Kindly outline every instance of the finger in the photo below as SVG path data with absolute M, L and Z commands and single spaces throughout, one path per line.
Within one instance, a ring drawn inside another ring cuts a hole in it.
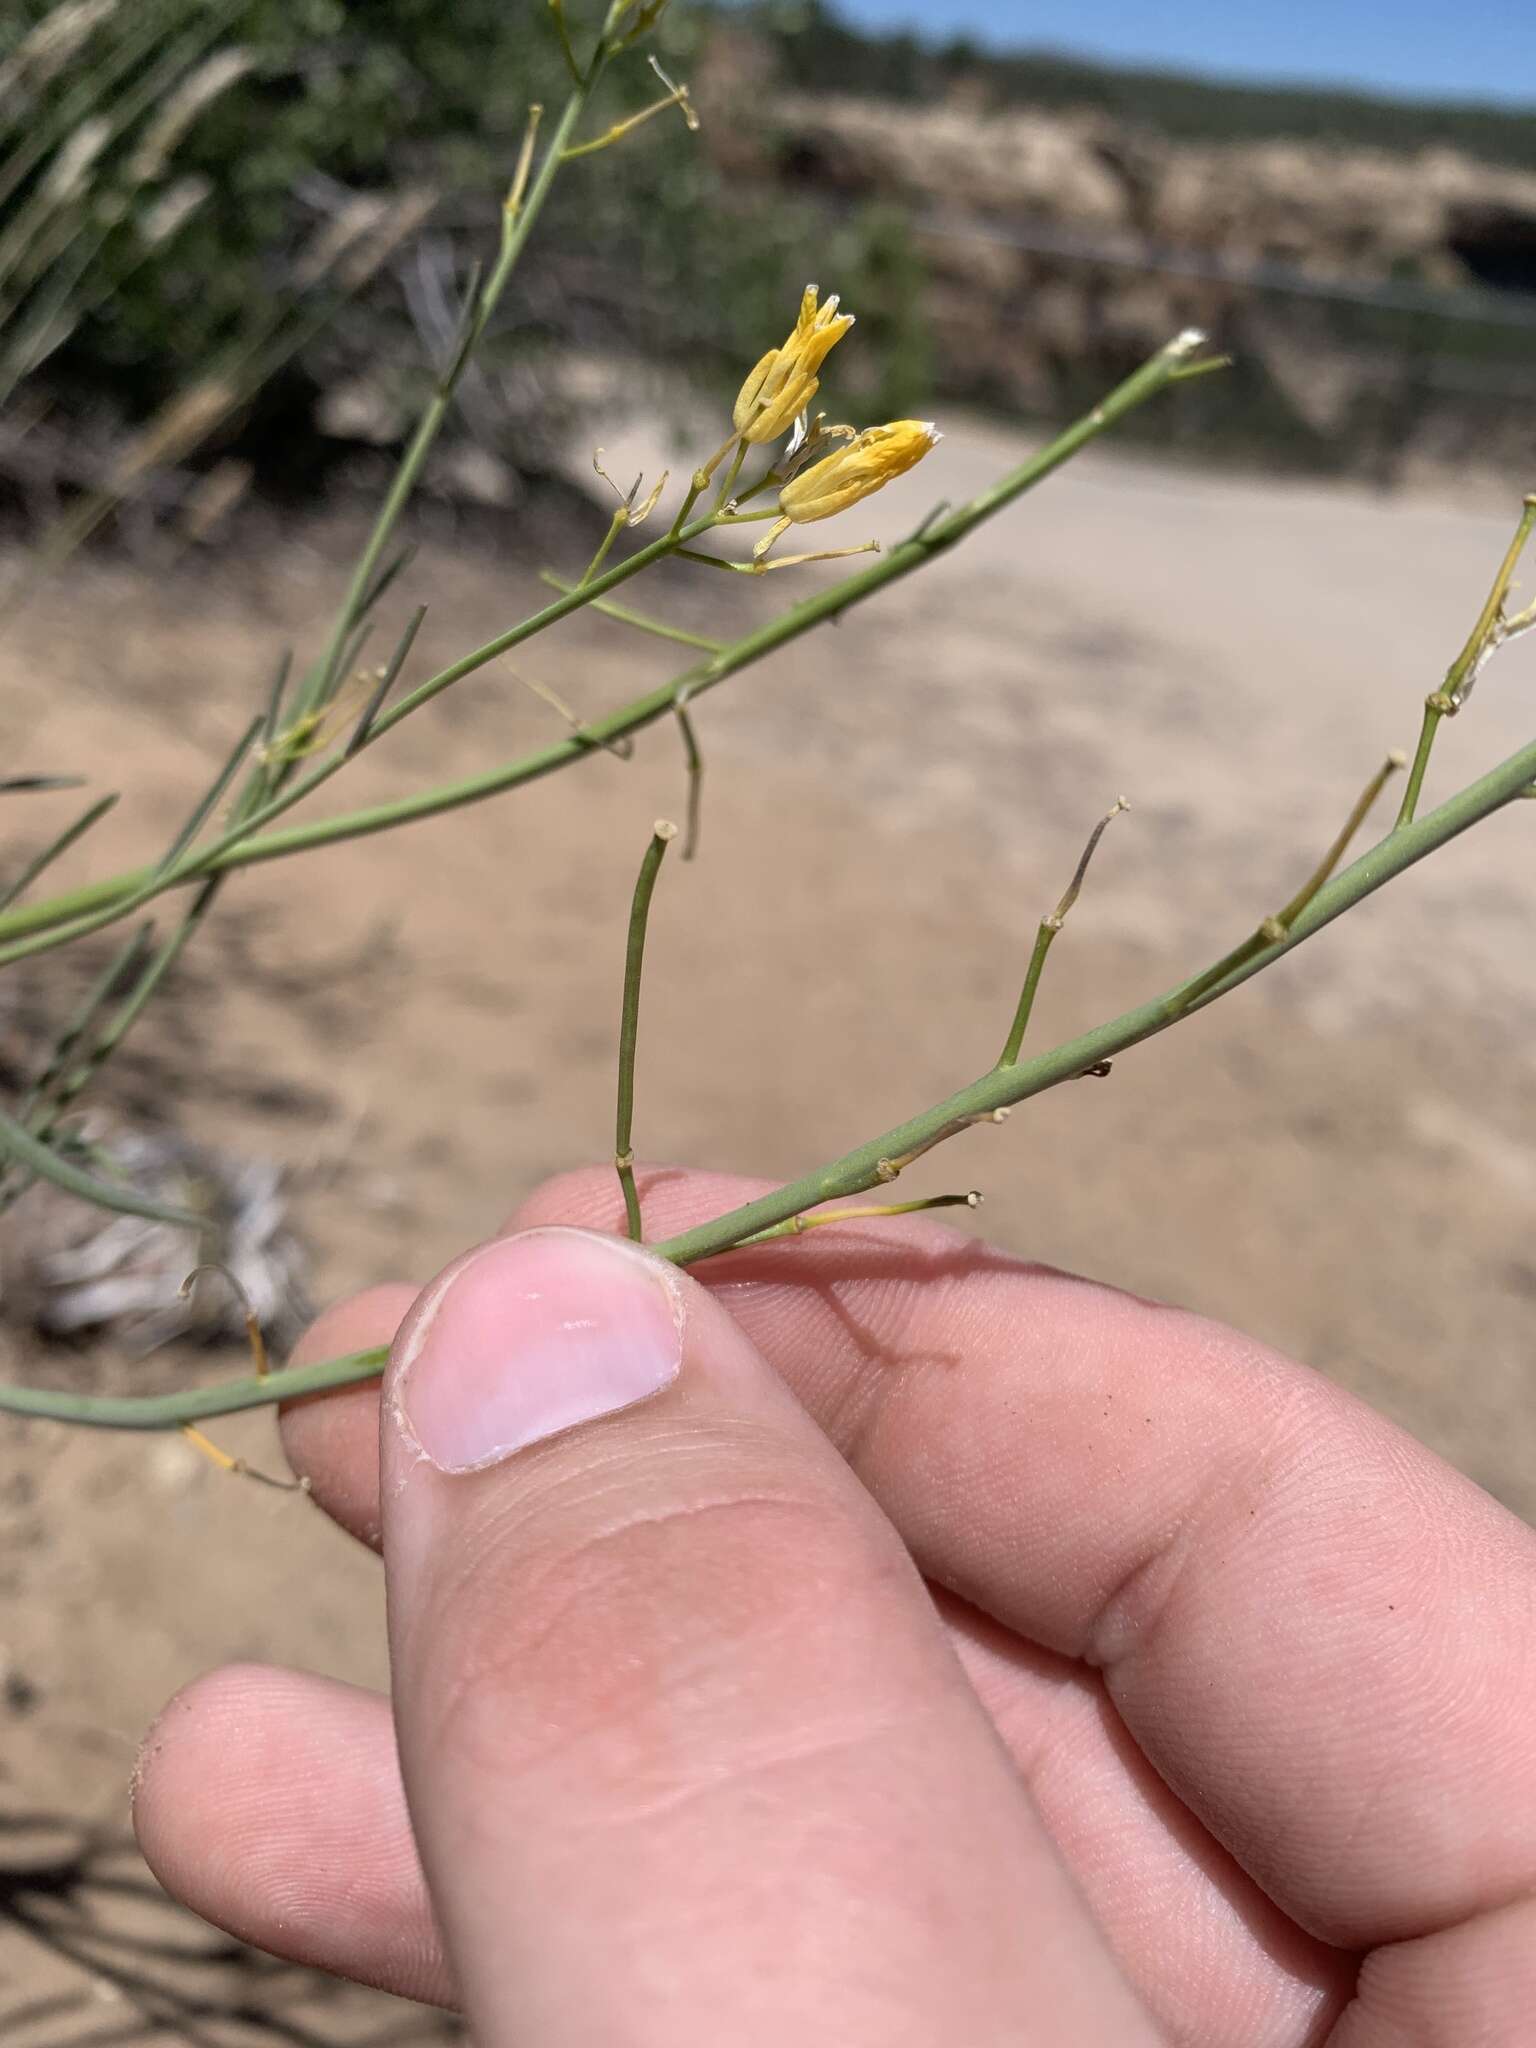
M 1036 1810 L 1131 1982 L 1169 2039 L 1184 2048 L 1301 2048 L 1323 2041 L 1354 1990 L 1359 1960 L 1308 1937 L 1262 1892 L 1169 1789 L 1131 1739 L 1097 1673 L 1021 1639 L 942 1593 L 936 1602 L 967 1675 L 1021 1771 Z
M 135 1779 L 135 1823 L 145 1855 L 166 1888 L 199 1916 L 274 1954 L 404 1996 L 449 2005 L 457 2003 L 405 1812 L 388 1703 L 375 1695 L 294 1672 L 244 1666 L 215 1673 L 179 1693 L 146 1739 Z M 1192 1838 L 1195 1826 L 1137 1756 L 1117 1758 L 1114 1739 L 1101 1740 L 1108 1709 L 1091 1676 L 1036 1651 L 1027 1687 L 1020 1685 L 1016 1651 L 983 1618 L 955 1611 L 950 1615 L 968 1676 L 1029 1762 L 1029 1785 L 1088 1902 L 1117 1933 L 1116 1948 L 1172 2040 L 1269 2048 L 1321 2038 L 1321 2027 L 1347 1997 L 1355 1967 L 1342 1957 L 1325 1973 L 1274 1909 L 1208 1867 L 1215 1845 Z M 1128 1803 L 1118 1776 L 1122 1767 L 1137 1796 Z
M 388 1702 L 378 1695 L 309 1675 L 258 1667 L 232 1667 L 197 1681 L 173 1699 L 145 1739 L 134 1778 L 134 1823 L 141 1849 L 162 1885 L 191 1909 L 236 1937 L 281 1956 L 427 2003 L 456 2004 L 410 1830 Z
M 369 1382 L 283 1404 L 278 1413 L 283 1448 L 295 1475 L 308 1481 L 311 1498 L 345 1529 L 375 1549 L 379 1547 L 378 1422 L 378 1384 Z M 289 1363 L 299 1365 L 389 1344 L 416 1296 L 414 1287 L 393 1284 L 375 1287 L 326 1310 L 300 1338 Z
M 1402 1432 L 1316 1375 L 1202 1319 L 1023 1263 L 918 1218 L 901 1223 L 830 1229 L 711 1261 L 699 1271 L 845 1454 L 897 1527 L 926 1575 L 1029 1639 L 1100 1667 L 1120 1715 L 1168 1783 L 1284 1909 L 1321 1939 L 1351 1949 L 1420 1937 L 1536 1887 L 1536 1535 Z M 648 1233 L 657 1239 L 759 1194 L 765 1184 L 664 1172 L 641 1182 Z M 524 1226 L 558 1220 L 611 1228 L 618 1206 L 611 1172 L 550 1182 L 518 1214 Z
M 457 2002 L 409 1828 L 388 1704 L 378 1696 L 298 1673 L 249 1666 L 217 1672 L 180 1693 L 146 1738 L 135 1782 L 135 1823 L 145 1855 L 166 1889 L 202 1918 L 271 1953 L 409 1998 L 450 2005 Z M 1172 2040 L 1269 2048 L 1321 2038 L 1321 2026 L 1346 1999 L 1355 1968 L 1343 1957 L 1324 1970 L 1266 1900 L 1244 1896 L 1244 1880 L 1208 1867 L 1222 1853 L 1203 1839 L 1138 1756 L 1118 1757 L 1094 1679 L 1037 1651 L 1027 1687 L 1020 1684 L 1016 1652 L 980 1616 L 952 1616 L 967 1673 L 1008 1738 L 1028 1760 L 1031 1790 L 1086 1899 L 1115 1935 L 1115 1949 Z
M 1329 2041 L 1329 2048 L 1471 2048 L 1523 2048 L 1531 2039 L 1531 2015 L 1536 2003 L 1536 1899 L 1526 1898 L 1424 1939 L 1379 1950 L 1363 1964 L 1357 1996 Z
M 968 1611 L 956 1610 L 954 1640 L 1055 1841 L 1152 2014 L 1181 2042 L 1220 2042 L 1237 2033 L 1254 2048 L 1308 2039 L 1308 2027 L 1342 2004 L 1353 1974 L 1348 1962 L 1302 1937 L 1176 1801 L 1127 1739 L 1096 1678 L 1045 1653 L 1029 1650 Z M 284 1411 L 284 1436 L 295 1469 L 309 1477 L 315 1498 L 363 1540 L 378 1544 L 378 1405 L 374 1388 L 358 1388 L 292 1405 Z M 402 1289 L 379 1289 L 328 1312 L 300 1344 L 296 1362 L 387 1342 L 411 1297 Z M 327 1867 L 306 1842 L 287 1831 L 269 1856 L 274 1870 L 284 1854 L 312 1869 Z M 421 1901 L 400 1899 L 391 1910 L 402 1924 L 427 1913 Z M 327 1966 L 355 1976 L 365 1974 L 337 1951 Z M 346 1870 L 333 1869 L 333 1883 L 346 1887 Z
M 471 2024 L 487 2040 L 661 2044 L 705 2036 L 749 2045 L 805 2038 L 884 2048 L 955 2038 L 969 2043 L 1154 2038 L 1048 1846 L 895 1534 L 738 1329 L 701 1288 L 636 1248 L 582 1233 L 546 1231 L 480 1246 L 425 1292 L 397 1339 L 382 1412 L 383 1516 L 396 1724 L 412 1823 Z

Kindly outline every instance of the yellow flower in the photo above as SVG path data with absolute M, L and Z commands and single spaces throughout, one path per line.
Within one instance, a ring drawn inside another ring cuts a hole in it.
M 903 420 L 867 429 L 842 448 L 811 465 L 783 487 L 778 502 L 786 521 L 805 524 L 832 516 L 875 492 L 920 461 L 941 438 L 931 422 Z
M 774 440 L 789 430 L 817 392 L 819 368 L 830 350 L 855 321 L 851 314 L 839 314 L 837 295 L 818 307 L 818 287 L 812 283 L 805 288 L 796 325 L 782 347 L 767 352 L 744 381 L 732 412 L 736 434 L 754 446 Z

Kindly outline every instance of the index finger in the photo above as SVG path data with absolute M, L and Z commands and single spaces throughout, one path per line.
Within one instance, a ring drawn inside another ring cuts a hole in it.
M 1424 1935 L 1536 1888 L 1536 1535 L 1414 1440 L 1323 1378 L 1203 1319 L 1015 1260 L 929 1223 L 825 1231 L 707 1263 L 699 1271 L 836 1442 L 898 1528 L 925 1574 L 1032 1640 L 1100 1667 L 1126 1725 L 1169 1783 L 1286 1912 L 1322 1939 L 1355 1948 Z M 764 1184 L 696 1174 L 654 1176 L 644 1191 L 647 1229 L 656 1238 L 752 1198 Z M 622 1228 L 611 1174 L 591 1172 L 546 1184 L 519 1213 L 519 1228 L 553 1220 Z

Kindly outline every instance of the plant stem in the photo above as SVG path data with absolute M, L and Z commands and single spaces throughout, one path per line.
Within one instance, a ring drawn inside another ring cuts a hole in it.
M 983 1200 L 978 1190 L 960 1194 L 943 1194 L 894 1203 L 866 1205 L 851 1208 L 801 1213 L 739 1242 L 728 1250 L 738 1250 L 783 1238 L 801 1235 L 818 1228 L 865 1220 L 883 1219 L 951 1207 L 977 1208 Z
M 998 1068 L 1007 1068 L 1017 1063 L 1048 952 L 1061 926 L 1060 921 L 1048 915 L 1040 920 L 1017 1007 L 1006 1042 L 997 1062 Z
M 299 712 L 307 711 L 330 684 L 346 642 L 390 540 L 450 410 L 457 385 L 535 226 L 562 162 L 565 147 L 590 98 L 602 68 L 601 56 L 574 86 L 525 194 L 518 192 L 522 170 L 508 202 L 498 260 L 481 291 L 476 309 L 462 340 L 425 409 L 393 479 L 354 572 Z
M 96 1179 L 71 1163 L 0 1110 L 0 1152 L 14 1165 L 90 1202 L 93 1206 L 181 1227 L 200 1234 L 208 1228 L 209 1219 L 135 1193 L 129 1185 Z
M 616 622 L 626 624 L 649 635 L 705 652 L 717 653 L 723 650 L 723 642 L 653 618 L 623 605 L 600 599 L 588 601 L 593 611 Z M 540 580 L 564 596 L 576 595 L 581 586 L 568 583 L 549 570 L 541 572 Z
M 1392 753 L 1369 781 L 1339 832 L 1316 868 L 1281 911 L 1266 918 L 1246 939 L 1187 986 L 1184 992 L 1184 1009 L 1195 1007 L 1207 988 L 1222 980 L 1231 969 L 1287 932 L 1305 907 L 1311 902 L 1338 865 L 1391 775 L 1402 768 L 1405 758 L 1399 753 Z
M 1018 1058 L 1049 949 L 1078 897 L 1094 854 L 1105 832 L 1114 819 L 1130 807 L 1124 797 L 1119 797 L 1112 808 L 1095 826 L 1083 850 L 1072 878 L 1054 910 L 1041 919 L 1019 1000 L 1006 1043 L 997 1063 L 999 1067 L 1012 1066 Z
M 684 752 L 687 784 L 684 836 L 681 857 L 684 862 L 692 862 L 697 850 L 701 817 L 704 762 L 694 726 L 686 706 L 686 695 L 679 695 L 673 707 Z
M 1439 690 L 1426 698 L 1421 729 L 1397 821 L 1399 828 L 1413 820 L 1441 719 L 1457 713 L 1468 683 L 1498 625 L 1507 592 L 1522 551 L 1536 521 L 1536 494 L 1528 494 L 1523 501 L 1522 515 L 1481 612 L 1456 660 L 1452 663 Z
M 883 1182 L 878 1163 L 925 1149 L 932 1136 L 946 1125 L 960 1125 L 1031 1098 L 1158 1034 L 1188 1013 L 1227 994 L 1433 851 L 1519 796 L 1536 773 L 1536 741 L 1412 825 L 1392 832 L 1319 890 L 1286 933 L 1234 967 L 1191 1004 L 1187 999 L 1188 981 L 1026 1062 L 993 1070 L 929 1110 L 814 1173 L 654 1247 L 680 1265 L 693 1262 L 819 1203 L 864 1192 Z
M 1190 992 L 1207 980 L 1202 974 L 1030 1060 L 992 1070 L 945 1100 L 830 1164 L 741 1207 L 651 1247 L 678 1265 L 688 1265 L 727 1250 L 826 1201 L 857 1195 L 883 1183 L 880 1164 L 928 1150 L 937 1137 L 1064 1083 L 1178 1022 L 1183 1016 L 1226 995 L 1450 840 L 1524 794 L 1536 779 L 1535 740 L 1424 817 L 1396 829 L 1319 889 L 1287 933 L 1233 966 L 1192 1001 Z M 291 1370 L 158 1397 L 111 1399 L 0 1385 L 0 1410 L 110 1428 L 159 1429 L 376 1378 L 387 1360 L 386 1347 Z
M 1 966 L 89 934 L 131 914 L 166 889 L 249 863 L 239 852 L 260 843 L 254 835 L 320 787 L 344 766 L 349 756 L 344 749 L 332 754 L 283 792 L 270 798 L 221 838 L 165 868 L 142 868 L 0 917 Z M 365 743 L 370 745 L 444 689 L 584 606 L 676 549 L 670 533 L 637 552 L 593 582 L 556 601 L 422 683 L 374 720 Z M 606 747 L 632 729 L 622 713 L 583 728 L 584 737 L 555 750 L 556 759 L 546 761 L 547 749 L 527 759 L 532 771 L 496 788 L 533 779 L 595 747 Z M 654 704 L 635 724 L 645 724 L 672 707 L 669 700 Z M 683 530 L 686 538 L 710 530 L 713 518 L 707 515 Z M 434 808 L 449 809 L 476 798 L 459 796 Z
M 65 852 L 115 806 L 119 799 L 118 793 L 111 793 L 97 800 L 30 861 L 14 881 L 0 893 L 0 909 L 8 905 L 25 892 L 33 880 Z
M 164 877 L 164 886 L 358 837 L 481 801 L 565 767 L 600 746 L 634 732 L 673 712 L 680 697 L 694 698 L 917 569 L 1048 477 L 1086 446 L 1163 388 L 1200 343 L 1194 333 L 1179 336 L 1052 442 L 962 507 L 924 526 L 869 565 L 812 595 L 668 682 L 591 725 L 586 732 L 478 774 L 394 801 L 273 833 L 258 829 L 315 789 L 342 765 L 341 755 L 325 762 L 240 828 L 240 833 L 203 850 Z M 84 934 L 136 909 L 158 890 L 144 891 L 149 871 L 137 870 L 0 917 L 0 965 Z M 710 514 L 669 532 L 575 594 L 562 599 L 430 678 L 379 717 L 370 736 L 374 741 L 439 692 L 712 527 Z M 25 945 L 25 935 L 57 929 L 61 935 Z
M 670 821 L 658 820 L 643 858 L 635 886 L 628 929 L 619 1045 L 615 1143 L 615 1164 L 625 1204 L 628 1234 L 637 1243 L 643 1240 L 642 1218 L 633 1169 L 632 1131 L 634 1098 L 634 1069 L 638 1029 L 640 993 L 649 910 L 657 876 L 667 848 L 677 829 Z

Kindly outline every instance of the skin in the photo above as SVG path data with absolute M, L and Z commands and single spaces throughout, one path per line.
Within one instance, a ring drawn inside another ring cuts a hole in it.
M 709 1262 L 683 1281 L 687 1336 L 679 1379 L 656 1398 L 459 1477 L 412 1462 L 375 1387 L 317 1398 L 284 1414 L 286 1451 L 326 1513 L 387 1556 L 393 1700 L 300 1674 L 250 1667 L 215 1672 L 176 1697 L 147 1740 L 136 1787 L 139 1840 L 166 1887 L 212 1921 L 279 1954 L 467 2012 L 481 2048 L 722 2041 L 897 2048 L 939 2042 L 1248 2048 L 1516 2048 L 1536 1997 L 1536 1534 L 1387 1421 L 1313 1373 L 1203 1319 L 1011 1258 L 922 1219 L 831 1228 Z M 761 1192 L 739 1179 L 650 1169 L 639 1176 L 648 1232 L 674 1232 Z M 506 1226 L 623 1227 L 616 1182 L 606 1170 L 546 1184 Z M 375 1289 L 320 1319 L 304 1358 L 386 1341 L 412 1307 L 406 1286 Z

